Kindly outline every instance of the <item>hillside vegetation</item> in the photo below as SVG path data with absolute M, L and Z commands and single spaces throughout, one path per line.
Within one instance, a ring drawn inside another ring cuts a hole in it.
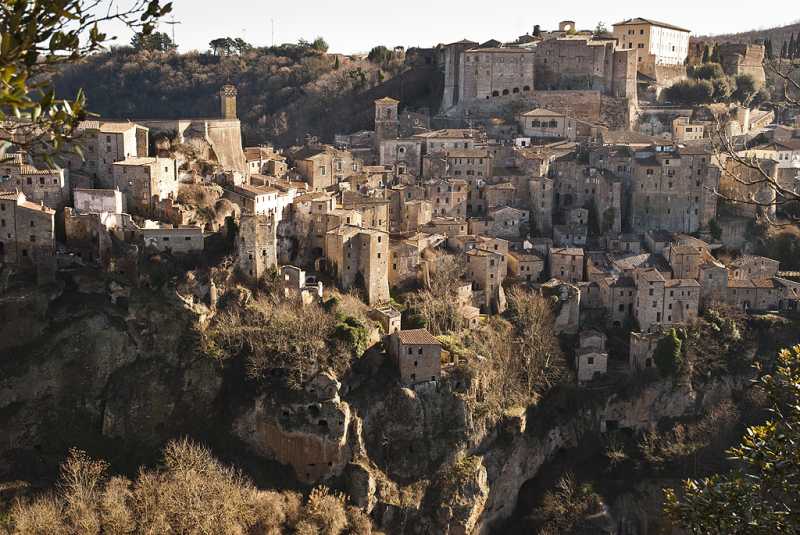
M 789 42 L 792 35 L 800 36 L 800 21 L 796 21 L 792 23 L 784 26 L 762 29 L 756 29 L 748 31 L 729 34 L 724 34 L 705 36 L 699 38 L 714 40 L 720 42 L 752 43 L 759 40 L 771 40 L 773 44 L 773 48 L 776 52 L 780 51 L 783 42 Z
M 108 52 L 92 55 L 80 63 L 66 67 L 57 77 L 56 86 L 61 95 L 75 95 L 82 87 L 87 95 L 89 109 L 103 117 L 125 119 L 219 117 L 218 91 L 223 84 L 232 83 L 239 89 L 238 113 L 247 145 L 271 140 L 278 144 L 296 143 L 309 133 L 328 140 L 337 132 L 365 128 L 363 113 L 354 119 L 353 107 L 368 107 L 361 95 L 398 74 L 404 68 L 399 58 L 381 62 L 345 59 L 300 44 L 243 50 L 238 54 L 219 54 L 191 52 L 185 54 L 127 47 L 114 48 Z

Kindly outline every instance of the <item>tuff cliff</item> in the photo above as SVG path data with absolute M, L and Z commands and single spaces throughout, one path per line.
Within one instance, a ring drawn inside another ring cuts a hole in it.
M 149 269 L 134 284 L 84 269 L 61 273 L 57 283 L 37 288 L 27 284 L 8 288 L 0 299 L 3 316 L 0 358 L 0 477 L 51 480 L 68 447 L 78 447 L 110 460 L 117 471 L 135 471 L 141 464 L 154 462 L 161 446 L 172 437 L 187 436 L 198 438 L 265 485 L 307 489 L 320 482 L 345 491 L 352 502 L 372 514 L 375 524 L 388 533 L 489 534 L 515 513 L 520 492 L 568 450 L 599 446 L 598 436 L 612 427 L 634 431 L 652 429 L 661 421 L 696 415 L 747 390 L 749 374 L 718 377 L 694 384 L 688 381 L 652 380 L 626 392 L 579 389 L 566 385 L 529 407 L 511 411 L 498 419 L 486 417 L 475 403 L 475 385 L 456 367 L 447 367 L 443 380 L 411 389 L 400 387 L 380 344 L 370 349 L 340 378 L 325 370 L 307 379 L 301 389 L 286 389 L 277 374 L 258 385 L 247 379 L 238 363 L 215 361 L 201 350 L 200 338 L 217 309 L 217 301 L 251 299 L 249 292 L 228 286 L 229 279 L 194 270 L 180 275 Z M 643 534 L 637 519 L 657 507 L 659 483 L 632 481 L 628 493 L 611 502 L 602 518 L 628 528 L 612 533 Z

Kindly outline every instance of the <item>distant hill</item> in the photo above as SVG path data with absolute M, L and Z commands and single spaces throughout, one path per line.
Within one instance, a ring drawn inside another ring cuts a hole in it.
M 800 21 L 797 21 L 785 26 L 754 30 L 730 34 L 726 34 L 703 36 L 698 36 L 698 39 L 709 40 L 720 42 L 727 42 L 750 43 L 768 39 L 772 41 L 774 50 L 779 52 L 784 41 L 788 43 L 792 34 L 797 38 L 800 34 Z

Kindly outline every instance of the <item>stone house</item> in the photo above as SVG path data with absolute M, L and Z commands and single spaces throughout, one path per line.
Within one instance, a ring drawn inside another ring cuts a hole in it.
M 428 178 L 435 178 L 439 177 L 447 178 L 485 179 L 491 175 L 493 155 L 487 148 L 453 149 L 426 154 L 423 159 L 423 177 Z
M 441 372 L 441 355 L 442 347 L 440 342 L 425 329 L 398 330 L 391 335 L 391 356 L 399 371 L 401 383 L 410 386 L 423 382 L 439 380 Z
M 693 233 L 707 225 L 709 220 L 716 217 L 717 199 L 714 192 L 719 191 L 720 169 L 711 163 L 711 155 L 704 149 L 658 145 L 638 153 L 631 165 L 630 227 L 643 231 L 664 229 L 673 232 Z
M 391 242 L 389 253 L 390 257 L 388 276 L 388 280 L 390 287 L 406 286 L 415 283 L 418 279 L 418 271 L 421 261 L 421 253 L 418 247 L 405 240 Z
M 431 202 L 427 200 L 413 200 L 402 203 L 402 218 L 397 229 L 401 232 L 415 232 L 421 227 L 428 224 L 432 220 L 434 208 Z
M 588 330 L 580 332 L 579 339 L 579 347 L 576 352 L 576 364 L 578 384 L 582 385 L 589 382 L 599 375 L 604 375 L 607 371 L 608 354 L 605 350 L 606 338 L 604 334 L 595 330 Z
M 753 307 L 757 300 L 756 291 L 756 287 L 752 280 L 746 279 L 730 279 L 728 282 L 728 289 L 726 302 L 730 305 L 745 311 Z
M 437 217 L 429 220 L 429 222 L 425 224 L 423 230 L 433 234 L 441 234 L 448 238 L 458 236 L 465 236 L 469 234 L 467 221 L 458 218 L 446 217 Z
M 392 167 L 396 175 L 411 175 L 417 177 L 422 174 L 423 150 L 423 141 L 415 138 L 402 138 L 398 139 L 388 139 L 380 141 L 379 152 L 379 165 Z
M 312 190 L 323 190 L 339 183 L 353 175 L 362 173 L 363 162 L 353 156 L 351 152 L 326 145 L 310 144 L 291 154 L 290 158 L 294 165 L 295 169 Z
M 501 313 L 505 310 L 505 297 L 502 285 L 508 270 L 505 254 L 481 248 L 472 248 L 466 252 L 467 260 L 467 270 L 466 277 L 472 284 L 476 299 L 476 304 L 480 305 L 481 311 Z
M 64 169 L 40 169 L 24 160 L 26 156 L 18 153 L 0 157 L 0 191 L 10 192 L 19 191 L 25 194 L 27 201 L 35 203 L 43 203 L 50 208 L 57 209 L 64 207 L 69 202 L 70 186 Z
M 262 214 L 242 214 L 239 224 L 239 235 L 236 242 L 237 258 L 237 266 L 243 275 L 254 281 L 260 280 L 270 269 L 277 268 L 277 249 L 276 226 L 274 219 L 268 215 Z
M 550 277 L 566 282 L 576 283 L 584 280 L 584 252 L 582 248 L 564 248 L 554 247 L 549 250 L 548 257 Z
M 465 218 L 467 213 L 468 186 L 464 180 L 456 179 L 443 179 L 439 180 L 433 180 L 425 183 L 425 197 L 431 204 L 433 209 L 434 215 Z
M 664 324 L 665 292 L 666 279 L 655 268 L 636 270 L 634 281 L 636 286 L 636 300 L 634 304 L 634 316 L 638 322 L 642 332 L 647 332 L 654 328 L 659 328 Z
M 512 277 L 529 282 L 538 282 L 544 271 L 545 263 L 544 259 L 535 254 L 529 254 L 521 252 L 513 251 L 507 255 L 509 272 Z
M 162 201 L 176 198 L 178 186 L 178 165 L 176 160 L 169 158 L 130 157 L 112 164 L 113 182 L 110 189 L 119 189 L 126 197 L 126 205 L 128 210 L 149 215 L 157 212 Z
M 327 269 L 336 277 L 341 288 L 345 291 L 355 287 L 362 287 L 368 304 L 373 305 L 389 301 L 388 267 L 389 263 L 389 235 L 381 231 L 344 224 L 326 233 L 324 254 L 327 264 Z
M 702 252 L 696 248 L 689 245 L 685 245 L 671 244 L 667 249 L 665 254 L 672 269 L 672 274 L 674 278 L 681 279 L 693 279 L 698 280 L 700 275 L 700 266 L 705 262 L 705 258 Z
M 705 126 L 701 123 L 692 123 L 689 117 L 684 116 L 680 117 L 676 117 L 672 122 L 672 140 L 677 143 L 682 143 L 702 140 L 705 136 Z
M 307 279 L 305 270 L 295 266 L 289 265 L 283 265 L 280 269 L 284 298 L 296 301 L 303 305 L 308 305 L 315 301 L 321 300 L 323 296 L 323 283 L 318 281 L 314 284 L 309 283 Z
M 368 316 L 380 324 L 384 334 L 389 337 L 401 331 L 402 327 L 402 315 L 399 311 L 392 307 L 387 305 L 388 306 L 381 306 L 371 309 Z
M 529 183 L 531 218 L 531 231 L 540 235 L 547 236 L 552 234 L 554 195 L 554 182 L 551 178 L 540 177 L 531 179 Z
M 653 357 L 659 340 L 663 337 L 663 333 L 659 331 L 641 333 L 635 332 L 631 332 L 629 342 L 629 366 L 631 370 L 636 371 L 646 370 L 654 367 L 655 365 Z
M 271 177 L 281 178 L 285 176 L 288 171 L 288 165 L 284 156 L 276 152 L 272 146 L 257 146 L 244 148 L 244 152 L 248 170 L 251 175 L 265 175 Z
M 366 228 L 372 228 L 388 232 L 389 230 L 389 201 L 381 198 L 364 196 L 354 192 L 342 192 L 342 205 L 344 209 L 355 210 L 361 214 L 361 225 Z
M 598 228 L 600 232 L 620 232 L 622 227 L 623 185 L 621 180 L 615 177 L 613 173 L 579 162 L 575 157 L 558 159 L 553 163 L 552 172 L 554 179 L 554 202 L 557 209 L 563 213 L 576 209 L 587 210 L 583 224 L 588 224 L 588 212 L 591 208 L 595 213 Z
M 510 181 L 497 184 L 489 184 L 484 187 L 482 192 L 485 199 L 485 207 L 487 212 L 503 207 L 517 205 L 517 188 Z
M 148 156 L 149 136 L 149 129 L 141 125 L 129 122 L 83 121 L 78 128 L 76 140 L 83 150 L 83 158 L 77 155 L 70 156 L 67 163 L 69 171 L 87 175 L 98 180 L 101 187 L 113 189 L 114 185 L 112 164 L 129 158 L 143 158 Z
M 558 247 L 583 247 L 587 244 L 588 236 L 588 226 L 583 224 L 573 224 L 564 225 L 555 225 L 553 228 L 553 238 L 554 244 Z
M 774 218 L 776 211 L 776 192 L 764 179 L 763 174 L 767 175 L 773 182 L 778 182 L 779 163 L 771 159 L 759 159 L 754 161 L 760 169 L 755 169 L 746 164 L 737 162 L 730 158 L 722 163 L 722 173 L 719 187 L 719 191 L 724 197 L 724 203 L 730 213 L 738 217 L 753 218 L 760 214 Z
M 487 236 L 506 239 L 517 239 L 525 235 L 529 232 L 529 212 L 526 210 L 521 210 L 508 206 L 494 210 L 485 218 L 473 218 L 469 219 L 469 233 L 471 234 Z
M 609 251 L 616 253 L 639 254 L 642 250 L 641 241 L 641 236 L 633 233 L 619 233 L 617 234 L 608 234 L 606 237 L 606 246 Z
M 731 278 L 739 280 L 771 278 L 776 276 L 779 269 L 779 261 L 765 257 L 754 255 L 743 255 L 732 262 L 728 267 L 731 273 Z
M 170 225 L 159 226 L 152 228 L 144 227 L 140 232 L 145 247 L 159 251 L 177 254 L 184 254 L 201 253 L 204 248 L 204 236 L 202 228 L 195 226 L 184 226 L 174 227 Z
M 487 140 L 484 132 L 476 129 L 467 128 L 461 129 L 441 129 L 417 134 L 413 136 L 413 139 L 423 141 L 423 154 L 430 154 L 438 152 L 463 149 L 472 149 L 486 146 Z
M 683 324 L 690 323 L 698 317 L 699 312 L 701 289 L 700 285 L 696 279 L 670 279 L 665 282 L 665 296 L 664 300 L 665 306 L 664 314 L 666 324 Z
M 632 277 L 622 276 L 617 278 L 610 277 L 606 277 L 598 281 L 602 305 L 608 313 L 608 320 L 610 325 L 618 328 L 624 326 L 626 322 L 634 318 L 634 305 L 636 301 L 636 284 Z
M 518 119 L 523 135 L 531 138 L 540 139 L 545 138 L 564 139 L 574 141 L 577 135 L 577 128 L 575 119 L 562 113 L 555 112 L 541 108 L 537 108 L 523 113 L 519 115 Z
M 101 213 L 105 212 L 117 214 L 125 212 L 125 198 L 120 190 L 114 189 L 74 189 L 73 194 L 74 199 L 73 203 L 76 211 L 88 213 Z
M 1 192 L 0 197 L 0 257 L 3 263 L 16 264 L 28 267 L 41 265 L 50 261 L 54 255 L 55 247 L 55 211 L 41 203 L 37 204 L 29 201 L 22 192 Z
M 274 218 L 277 224 L 289 213 L 291 205 L 298 191 L 293 188 L 286 192 L 276 188 L 267 186 L 255 186 L 246 184 L 239 186 L 227 186 L 224 191 L 224 197 L 230 200 L 241 207 L 242 212 L 251 214 L 268 215 Z
M 729 272 L 727 268 L 718 262 L 707 262 L 700 266 L 698 272 L 698 281 L 701 286 L 701 306 L 706 307 L 712 303 L 725 303 L 727 300 L 727 296 L 729 284 Z

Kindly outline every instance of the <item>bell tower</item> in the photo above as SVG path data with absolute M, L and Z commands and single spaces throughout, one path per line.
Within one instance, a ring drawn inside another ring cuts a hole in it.
M 399 101 L 389 97 L 385 97 L 375 101 L 375 148 L 380 151 L 380 142 L 389 139 L 396 139 L 399 135 L 399 122 L 398 111 Z
M 223 119 L 237 119 L 237 106 L 236 102 L 238 91 L 234 85 L 226 84 L 220 89 L 221 115 Z

